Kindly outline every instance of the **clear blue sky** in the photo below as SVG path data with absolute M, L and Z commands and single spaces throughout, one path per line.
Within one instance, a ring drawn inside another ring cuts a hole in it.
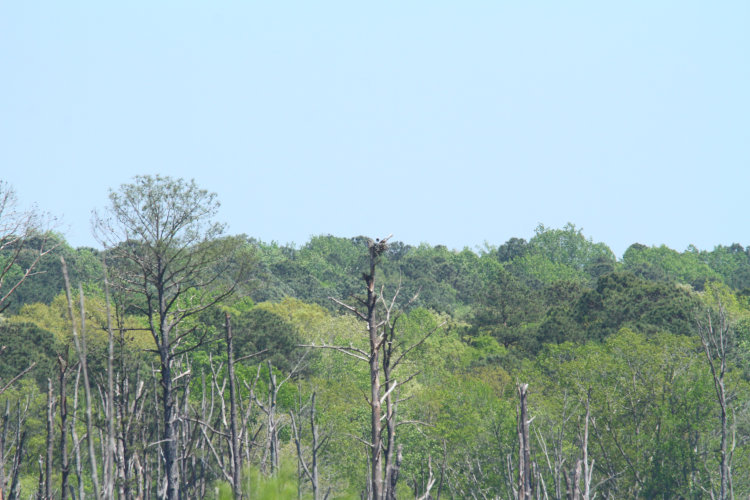
M 715 244 L 750 243 L 750 2 L 363 2 L 139 1 L 101 2 L 0 0 L 0 177 L 12 184 L 23 202 L 32 203 L 63 218 L 63 231 L 74 246 L 95 244 L 90 232 L 90 210 L 106 206 L 108 190 L 144 173 L 194 178 L 200 186 L 218 193 L 230 233 L 244 233 L 268 241 L 305 243 L 311 235 L 326 233 L 342 236 L 389 234 L 406 243 L 444 244 L 452 248 L 502 243 L 512 236 L 529 238 L 538 223 L 557 228 L 569 221 L 584 229 L 584 235 L 608 244 L 618 256 L 632 243 L 711 249 Z

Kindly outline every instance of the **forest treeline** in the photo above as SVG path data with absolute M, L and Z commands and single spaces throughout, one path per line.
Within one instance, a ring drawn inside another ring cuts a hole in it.
M 558 229 L 540 225 L 530 239 L 515 238 L 477 250 L 403 244 L 391 238 L 316 236 L 301 246 L 265 242 L 245 235 L 227 235 L 215 218 L 217 198 L 189 181 L 144 175 L 110 193 L 110 206 L 93 218 L 100 249 L 73 248 L 36 213 L 19 211 L 11 188 L 3 184 L 0 211 L 0 484 L 1 498 L 187 498 L 555 498 L 746 498 L 750 491 L 750 250 L 736 243 L 707 250 L 631 245 L 619 260 L 605 243 L 594 242 L 572 223 Z

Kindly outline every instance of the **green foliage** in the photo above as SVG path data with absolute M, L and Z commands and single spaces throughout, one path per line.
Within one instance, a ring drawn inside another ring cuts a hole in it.
M 600 277 L 594 289 L 584 292 L 570 308 L 560 307 L 552 308 L 541 327 L 542 336 L 547 342 L 582 341 L 589 339 L 601 339 L 613 334 L 623 327 L 630 327 L 640 331 L 651 333 L 662 331 L 687 335 L 693 332 L 693 315 L 697 302 L 691 294 L 682 288 L 666 282 L 650 282 L 629 272 L 616 272 Z
M 250 242 L 258 249 L 261 281 L 261 286 L 253 292 L 253 297 L 259 301 L 280 299 L 284 297 L 297 297 L 329 308 L 333 307 L 328 297 L 346 298 L 360 289 L 360 276 L 366 248 L 358 238 L 338 238 L 328 235 L 313 237 L 304 247 L 297 249 L 291 246 L 283 247 L 275 243 L 267 244 L 254 240 Z
M 328 235 L 313 237 L 298 251 L 298 258 L 303 269 L 312 276 L 316 278 L 322 288 L 339 297 L 347 297 L 358 292 L 361 287 L 360 273 L 366 264 L 365 245 L 357 238 L 339 238 Z
M 250 237 L 248 244 L 254 247 L 259 258 L 256 272 L 259 278 L 259 284 L 251 291 L 251 295 L 254 300 L 259 302 L 273 300 L 279 300 L 285 297 L 301 297 L 297 291 L 306 289 L 298 285 L 297 280 L 305 280 L 305 274 L 296 258 L 296 248 L 289 246 L 281 246 L 275 242 L 268 244 Z
M 0 388 L 32 364 L 37 363 L 30 376 L 34 377 L 41 387 L 45 387 L 47 377 L 54 377 L 56 365 L 55 339 L 53 333 L 39 327 L 33 323 L 9 321 L 0 319 L 0 345 L 4 349 L 0 355 Z
M 571 223 L 560 230 L 539 226 L 530 242 L 516 238 L 482 253 L 436 246 L 393 243 L 383 258 L 378 281 L 385 284 L 386 296 L 401 284 L 400 298 L 420 292 L 416 307 L 402 313 L 397 327 L 402 349 L 435 331 L 410 353 L 395 375 L 399 381 L 414 375 L 399 391 L 398 421 L 423 423 L 399 425 L 399 442 L 405 446 L 398 497 L 420 495 L 428 474 L 428 460 L 442 480 L 441 498 L 510 498 L 517 452 L 515 383 L 529 382 L 533 457 L 552 497 L 565 497 L 565 483 L 554 473 L 555 453 L 568 473 L 579 458 L 586 402 L 590 404 L 589 456 L 593 459 L 597 498 L 700 498 L 715 480 L 718 412 L 710 373 L 694 331 L 694 313 L 723 305 L 734 325 L 727 385 L 733 396 L 731 420 L 738 438 L 733 467 L 736 495 L 746 495 L 750 487 L 748 441 L 750 418 L 746 403 L 750 398 L 750 299 L 739 291 L 750 286 L 750 257 L 739 244 L 703 252 L 633 245 L 619 264 L 607 247 L 586 237 Z M 262 399 L 268 388 L 268 358 L 278 379 L 284 379 L 303 353 L 298 344 L 349 345 L 367 350 L 369 340 L 361 322 L 339 313 L 329 296 L 347 300 L 362 290 L 361 270 L 367 252 L 362 238 L 315 237 L 302 247 L 267 244 L 243 237 L 223 241 L 237 251 L 231 263 L 215 259 L 222 245 L 206 254 L 209 270 L 239 269 L 258 262 L 253 280 L 239 288 L 249 296 L 182 318 L 178 333 L 185 333 L 178 362 L 182 371 L 189 364 L 189 395 L 180 387 L 176 396 L 190 417 L 197 417 L 204 395 L 200 373 L 210 378 L 209 355 L 220 381 L 226 374 L 224 313 L 231 314 L 238 357 L 269 348 L 267 354 L 237 363 L 238 390 L 251 437 L 245 494 L 250 498 L 299 498 L 288 413 L 316 392 L 319 431 L 329 437 L 319 456 L 322 479 L 332 498 L 358 498 L 367 473 L 367 448 L 359 441 L 368 439 L 369 415 L 365 402 L 369 380 L 366 364 L 330 349 L 313 349 L 302 376 L 289 380 L 278 395 L 282 466 L 277 476 L 263 477 L 258 468 L 264 445 L 263 412 L 248 405 L 250 384 L 256 380 L 255 393 Z M 56 257 L 42 261 L 43 274 L 30 280 L 0 323 L 0 344 L 9 346 L 0 357 L 0 378 L 5 381 L 35 360 L 38 368 L 5 393 L 0 401 L 28 402 L 28 451 L 22 472 L 25 497 L 34 492 L 38 475 L 36 457 L 43 455 L 46 377 L 56 377 L 56 354 L 70 344 L 70 325 Z M 60 237 L 60 251 L 70 266 L 74 284 L 85 282 L 90 376 L 99 385 L 105 378 L 106 317 L 100 287 L 100 255 L 92 249 L 70 249 Z M 159 386 L 151 377 L 153 338 L 134 329 L 148 326 L 143 315 L 120 317 L 128 330 L 114 352 L 122 373 L 138 372 L 146 388 L 146 405 L 158 403 Z M 159 411 L 148 406 L 135 441 L 158 441 Z M 226 459 L 223 416 L 217 409 L 211 416 L 217 453 Z M 121 294 L 116 297 L 119 311 L 138 312 L 146 301 Z M 230 485 L 220 481 L 208 489 L 209 498 L 232 498 Z M 222 477 L 214 458 L 205 453 L 204 473 L 209 481 Z M 175 304 L 184 309 L 198 303 L 191 283 Z M 133 444 L 153 468 L 158 448 L 137 442 Z M 107 261 L 113 272 L 131 269 L 110 251 Z M 95 425 L 104 426 L 102 402 L 95 400 Z M 302 430 L 303 448 L 309 453 L 310 430 Z M 85 434 L 79 393 L 79 438 Z M 309 487 L 303 480 L 301 498 L 309 498 Z M 20 273 L 25 253 L 13 272 Z M 216 297 L 209 288 L 203 298 Z M 553 494 L 556 479 L 562 490 Z
M 544 284 L 559 281 L 570 281 L 574 282 L 585 283 L 587 278 L 583 271 L 574 268 L 564 263 L 552 261 L 545 255 L 541 253 L 528 253 L 514 260 L 508 267 L 511 272 L 530 285 L 538 288 Z
M 46 236 L 38 235 L 31 238 L 25 243 L 24 247 L 18 255 L 12 271 L 13 275 L 4 284 L 6 292 L 11 283 L 15 283 L 13 277 L 17 278 L 21 276 L 22 271 L 32 266 L 38 255 L 38 248 L 42 246 L 49 248 L 56 247 L 54 251 L 43 256 L 36 265 L 34 269 L 34 275 L 25 280 L 13 293 L 10 305 L 6 312 L 11 313 L 17 313 L 23 305 L 38 303 L 50 304 L 55 297 L 64 290 L 64 285 L 60 260 L 60 256 L 65 257 L 71 281 L 76 287 L 79 282 L 85 284 L 87 290 L 98 288 L 103 279 L 103 274 L 99 251 L 89 248 L 72 249 L 61 235 L 52 233 Z M 10 257 L 10 253 L 14 248 L 7 248 L 0 253 L 0 262 Z
M 582 229 L 576 228 L 574 224 L 568 223 L 561 229 L 554 229 L 548 228 L 541 224 L 536 228 L 534 237 L 530 240 L 529 245 L 533 252 L 541 253 L 553 262 L 563 264 L 579 271 L 584 271 L 593 264 L 602 260 L 614 262 L 615 257 L 612 251 L 603 243 L 594 243 L 591 239 L 587 239 L 583 236 Z
M 31 498 L 36 489 L 39 468 L 36 458 L 44 455 L 45 445 L 45 408 L 46 398 L 33 379 L 26 377 L 5 391 L 0 397 L 0 415 L 4 414 L 7 407 L 9 416 L 8 421 L 6 448 L 10 462 L 14 456 L 18 442 L 13 438 L 18 427 L 18 416 L 21 415 L 22 424 L 21 431 L 26 433 L 26 439 L 22 455 L 25 459 L 21 463 L 20 475 L 21 483 L 21 498 Z M 9 466 L 7 461 L 5 467 Z
M 727 247 L 720 245 L 715 247 L 713 251 L 709 252 L 700 252 L 701 260 L 705 262 L 710 268 L 718 274 L 727 285 L 736 290 L 745 290 L 750 289 L 750 253 L 739 244 L 735 243 Z
M 492 264 L 502 263 L 526 286 L 539 289 L 547 284 L 562 281 L 586 284 L 617 267 L 614 256 L 606 245 L 585 238 L 580 230 L 568 223 L 563 229 L 551 229 L 539 225 L 536 236 L 528 243 L 521 239 L 513 238 L 497 249 L 480 255 L 466 248 L 460 251 L 451 250 L 441 245 L 433 246 L 425 244 L 413 247 L 394 241 L 382 262 L 379 280 L 387 290 L 395 290 L 400 286 L 402 296 L 411 297 L 419 292 L 418 305 L 451 314 L 458 319 L 466 319 L 471 316 L 471 309 L 478 294 L 493 277 Z M 361 237 L 348 239 L 329 236 L 316 236 L 300 249 L 250 240 L 258 250 L 261 280 L 259 287 L 250 293 L 256 301 L 291 297 L 318 304 L 330 310 L 337 310 L 330 297 L 345 299 L 360 292 L 362 284 L 360 274 L 366 253 L 366 247 Z
M 536 229 L 535 235 L 521 253 L 510 261 L 510 269 L 518 276 L 530 283 L 548 283 L 560 281 L 586 282 L 614 269 L 615 257 L 611 250 L 603 243 L 596 243 L 584 237 L 581 229 L 577 229 L 573 224 L 568 223 L 561 229 L 552 229 L 540 224 Z
M 715 445 L 715 437 L 711 431 L 714 411 L 712 383 L 694 338 L 666 333 L 648 336 L 623 329 L 603 342 L 577 346 L 571 343 L 546 347 L 524 378 L 534 382 L 530 403 L 538 430 L 552 440 L 555 435 L 563 434 L 571 445 L 565 453 L 567 463 L 574 463 L 578 452 L 576 445 L 586 400 L 590 400 L 592 423 L 589 452 L 602 474 L 615 474 L 615 479 L 602 484 L 599 491 L 602 496 L 661 498 L 693 497 L 699 486 L 710 487 L 703 465 L 714 460 L 710 451 Z
M 623 257 L 624 268 L 646 279 L 653 280 L 663 279 L 691 285 L 694 289 L 701 290 L 705 284 L 709 280 L 721 279 L 719 274 L 703 261 L 700 254 L 694 247 L 690 247 L 686 252 L 680 253 L 663 245 L 659 247 L 648 247 L 638 244 L 634 244 L 627 249 Z
M 483 278 L 481 258 L 469 250 L 454 251 L 440 245 L 434 247 L 424 244 L 410 250 L 398 261 L 384 266 L 389 278 L 388 289 L 395 290 L 401 280 L 404 296 L 410 297 L 419 292 L 419 305 L 443 312 L 461 313 L 460 304 L 469 303 Z
M 475 291 L 474 302 L 474 314 L 472 321 L 474 328 L 474 336 L 480 337 L 486 335 L 493 337 L 506 348 L 512 345 L 518 345 L 526 349 L 531 350 L 535 348 L 537 340 L 536 335 L 536 323 L 541 319 L 542 311 L 541 298 L 537 292 L 529 287 L 498 264 L 495 264 L 485 275 L 486 280 L 483 287 Z
M 319 343 L 327 337 L 327 331 L 330 326 L 331 315 L 327 310 L 322 307 L 315 304 L 310 304 L 294 298 L 288 297 L 284 299 L 276 302 L 265 302 L 258 304 L 258 308 L 274 314 L 295 328 L 305 342 L 317 342 Z
M 498 260 L 503 263 L 512 261 L 523 256 L 529 249 L 527 240 L 520 238 L 510 238 L 494 252 Z
M 301 343 L 301 338 L 296 328 L 281 317 L 260 307 L 256 307 L 232 318 L 237 358 L 250 355 L 267 350 L 260 359 L 269 359 L 274 366 L 286 372 L 292 369 L 302 354 L 302 350 L 296 346 Z
M 247 468 L 243 473 L 243 495 L 254 500 L 297 500 L 297 481 L 295 465 L 288 461 L 282 463 L 276 474 L 268 476 L 263 475 L 257 467 Z M 215 484 L 215 491 L 219 494 L 211 498 L 218 500 L 229 500 L 233 498 L 231 485 L 223 481 Z
M 405 450 L 403 475 L 408 483 L 419 488 L 426 478 L 425 464 L 431 457 L 434 469 L 442 461 L 446 462 L 446 488 L 454 498 L 489 497 L 505 496 L 505 462 L 497 459 L 513 453 L 515 446 L 515 403 L 504 395 L 511 382 L 510 376 L 500 367 L 485 367 L 477 371 L 449 373 L 445 372 L 418 395 L 416 403 L 406 418 L 414 418 L 430 424 L 429 426 L 404 426 L 401 437 Z
M 410 352 L 407 362 L 417 370 L 421 370 L 422 375 L 436 374 L 448 371 L 458 370 L 468 365 L 475 355 L 474 351 L 466 343 L 461 341 L 460 334 L 465 330 L 465 325 L 456 322 L 446 315 L 439 314 L 423 308 L 416 308 L 407 314 L 403 315 L 399 321 L 398 327 L 399 335 L 402 340 L 402 345 L 414 345 L 422 341 L 420 345 Z

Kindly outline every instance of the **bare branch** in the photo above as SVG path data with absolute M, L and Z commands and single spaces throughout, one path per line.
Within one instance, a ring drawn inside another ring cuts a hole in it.
M 394 367 L 398 366 L 407 354 L 411 351 L 425 342 L 429 337 L 446 324 L 445 321 L 438 325 L 425 335 L 417 342 L 404 350 L 398 358 L 394 361 L 392 366 Z
M 36 362 L 32 362 L 31 365 L 14 377 L 4 386 L 0 390 L 0 395 L 4 393 L 10 386 L 29 372 L 36 366 Z
M 260 351 L 240 357 L 236 359 L 235 358 L 235 362 L 239 362 L 244 360 L 249 359 L 267 352 L 269 349 L 267 348 Z
M 315 348 L 324 349 L 333 349 L 366 362 L 370 361 L 369 360 L 369 354 L 360 349 L 350 346 L 334 346 L 323 344 L 324 345 L 308 344 L 300 344 L 296 346 L 299 347 Z
M 363 314 L 356 308 L 347 304 L 344 302 L 333 297 L 329 297 L 330 301 L 331 300 L 340 306 L 352 312 L 357 315 L 360 319 L 365 320 L 368 318 Z

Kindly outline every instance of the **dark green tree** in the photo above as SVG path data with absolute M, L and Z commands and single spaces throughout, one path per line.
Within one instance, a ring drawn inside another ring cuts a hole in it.
M 583 294 L 571 311 L 573 318 L 589 338 L 605 338 L 626 326 L 643 333 L 654 333 L 660 331 L 688 335 L 693 331 L 693 310 L 696 304 L 695 300 L 686 289 L 667 282 L 649 282 L 628 272 L 615 272 L 603 276 L 599 279 L 595 288 Z
M 537 328 L 543 312 L 541 298 L 538 292 L 532 289 L 497 263 L 489 261 L 485 264 L 489 267 L 485 276 L 486 280 L 482 287 L 477 289 L 474 299 L 474 312 L 472 321 L 475 335 L 489 335 L 507 348 L 512 345 L 534 350 L 537 343 Z
M 29 277 L 39 274 L 39 263 L 54 250 L 59 243 L 50 229 L 53 222 L 50 217 L 34 209 L 26 210 L 20 208 L 15 191 L 6 183 L 0 180 L 0 314 L 10 305 L 10 298 L 26 281 Z
M 31 238 L 27 247 L 18 254 L 17 264 L 19 268 L 25 269 L 33 265 L 36 258 L 36 248 L 44 244 L 54 247 L 56 252 L 44 255 L 35 265 L 34 278 L 23 282 L 14 293 L 13 302 L 7 311 L 17 313 L 23 305 L 38 303 L 50 304 L 56 296 L 64 290 L 64 282 L 60 264 L 60 256 L 64 257 L 66 261 L 70 278 L 74 283 L 84 283 L 87 287 L 100 287 L 102 272 L 101 258 L 98 251 L 92 248 L 81 248 L 75 249 L 69 246 L 62 235 L 52 233 L 46 236 L 38 235 Z
M 56 361 L 55 342 L 54 334 L 32 323 L 11 321 L 1 321 L 0 326 L 0 343 L 3 349 L 0 359 L 0 389 L 12 379 L 31 365 L 35 363 L 35 369 L 32 373 L 40 387 L 45 387 L 47 377 L 54 373 Z
M 739 244 L 735 243 L 727 247 L 720 245 L 715 247 L 713 251 L 709 252 L 701 252 L 701 259 L 713 270 L 720 275 L 725 284 L 733 288 L 739 290 L 743 290 L 750 289 L 750 253 Z
M 522 238 L 514 238 L 516 237 L 508 239 L 504 244 L 497 248 L 496 253 L 497 259 L 501 262 L 509 262 L 524 255 L 528 250 L 528 242 Z

